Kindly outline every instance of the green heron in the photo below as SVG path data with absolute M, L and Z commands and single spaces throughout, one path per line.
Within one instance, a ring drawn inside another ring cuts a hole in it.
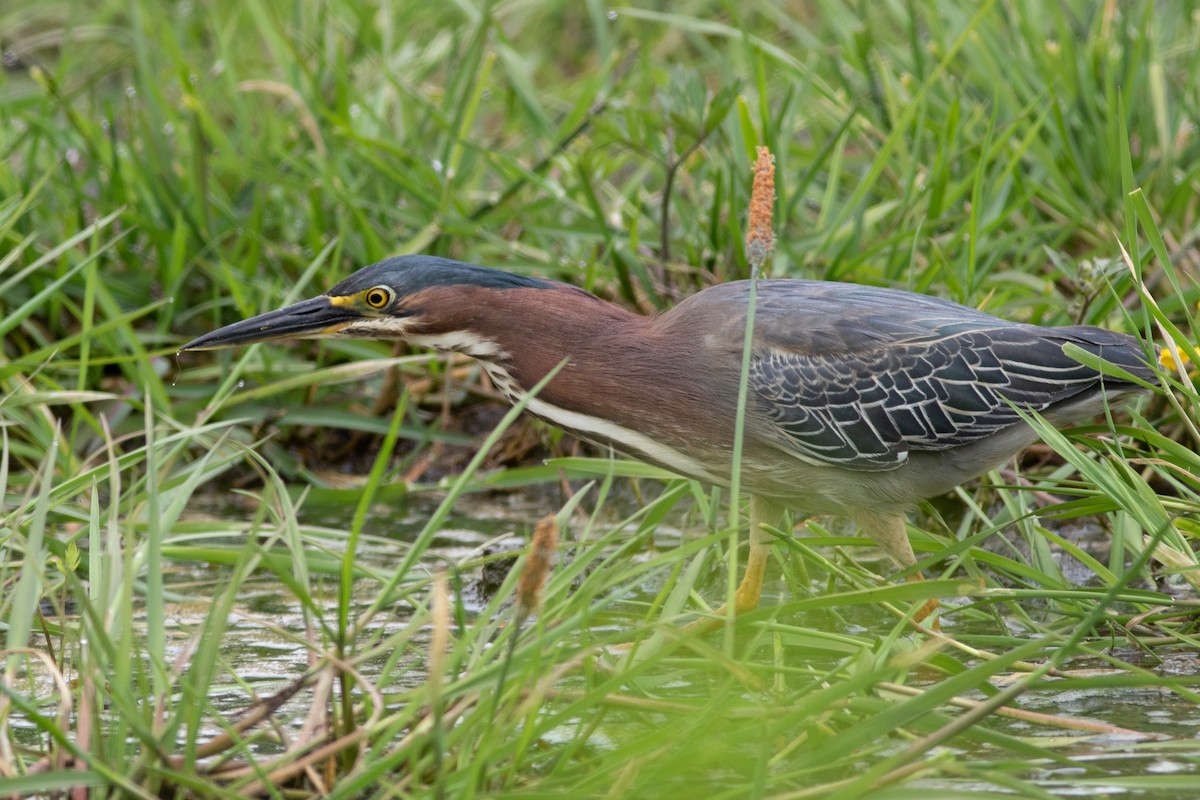
M 888 288 L 795 279 L 759 279 L 740 474 L 750 501 L 750 553 L 734 606 L 738 614 L 758 606 L 770 538 L 763 526 L 782 527 L 788 509 L 850 517 L 904 570 L 917 564 L 906 530 L 905 516 L 919 500 L 940 495 L 1004 462 L 1038 438 L 1021 414 L 1034 410 L 1055 426 L 1086 419 L 1140 388 L 1135 382 L 1099 372 L 1063 352 L 1071 344 L 1151 384 L 1155 374 L 1134 337 L 1091 326 L 1046 327 L 1010 322 L 949 301 Z M 396 340 L 475 357 L 509 400 L 515 403 L 561 362 L 564 366 L 526 406 L 533 415 L 586 440 L 700 481 L 727 486 L 730 480 L 750 281 L 711 286 L 657 316 L 640 316 L 571 285 L 429 256 L 403 256 L 363 268 L 332 288 L 329 293 L 216 330 L 185 345 L 184 350 L 219 348 L 281 338 L 359 337 Z

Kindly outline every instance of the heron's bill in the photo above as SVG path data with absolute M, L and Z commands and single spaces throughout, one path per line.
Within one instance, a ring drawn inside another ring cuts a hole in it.
M 201 336 L 184 345 L 180 350 L 211 350 L 272 340 L 306 338 L 335 333 L 362 316 L 356 310 L 336 304 L 327 296 L 319 296 L 286 307 L 231 324 Z

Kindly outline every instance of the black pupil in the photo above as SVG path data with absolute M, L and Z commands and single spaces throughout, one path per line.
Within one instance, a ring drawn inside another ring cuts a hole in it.
M 383 292 L 377 291 L 369 293 L 368 302 L 374 306 L 381 306 L 386 302 L 386 298 Z

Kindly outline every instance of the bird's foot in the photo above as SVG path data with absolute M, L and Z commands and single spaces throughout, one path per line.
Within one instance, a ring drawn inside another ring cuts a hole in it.
M 929 620 L 928 629 L 936 632 L 940 631 L 940 613 L 939 615 L 940 603 L 936 598 L 931 598 L 923 603 L 919 609 L 914 613 L 912 620 L 917 627 L 926 627 L 922 624 Z
M 758 608 L 761 596 L 762 584 L 762 565 L 752 562 L 746 575 L 734 594 L 733 614 L 735 618 Z M 683 635 L 695 634 L 699 635 L 712 632 L 726 625 L 726 620 L 730 615 L 727 603 L 713 611 L 708 615 L 685 625 L 679 632 Z

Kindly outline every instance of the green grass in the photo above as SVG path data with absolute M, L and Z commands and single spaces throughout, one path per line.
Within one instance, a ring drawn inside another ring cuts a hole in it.
M 933 792 L 1050 797 L 1087 785 L 1121 787 L 1135 797 L 1191 797 L 1200 760 L 1191 729 L 1129 710 L 1151 695 L 1178 721 L 1196 716 L 1199 397 L 1188 373 L 1197 353 L 1200 22 L 1179 4 L 1144 2 L 661 3 L 654 10 L 571 2 L 323 3 L 14 0 L 0 6 L 0 629 L 0 794 L 59 796 L 88 785 L 97 797 L 642 797 L 903 798 Z M 356 268 L 397 253 L 427 252 L 569 281 L 649 313 L 709 284 L 748 275 L 742 244 L 754 146 L 769 145 L 778 162 L 774 274 L 903 286 L 1039 324 L 1086 322 L 1138 333 L 1177 354 L 1164 390 L 1076 437 L 1044 431 L 1052 449 L 924 509 L 911 533 L 931 580 L 919 586 L 881 581 L 867 542 L 821 518 L 775 547 L 767 604 L 720 637 L 678 637 L 677 626 L 726 594 L 727 497 L 635 464 L 578 457 L 556 433 L 493 410 L 474 367 L 380 343 L 335 342 L 175 357 L 179 344 L 215 326 L 319 292 Z M 527 490 L 554 498 L 563 477 L 578 491 L 571 503 L 545 501 L 562 525 L 559 557 L 532 617 L 511 606 L 521 564 L 483 609 L 470 608 L 462 588 L 488 556 L 441 553 L 437 534 L 463 492 Z M 245 626 L 311 654 L 311 668 L 272 682 L 244 676 L 231 642 Z M 235 715 L 229 708 L 289 692 L 312 728 Z M 951 599 L 944 637 L 914 636 L 904 614 L 934 594 Z M 429 515 L 404 542 L 386 537 L 407 499 Z M 1113 547 L 1097 554 L 1065 534 L 1073 521 L 1101 530 Z M 247 608 L 266 586 L 288 610 L 286 626 Z M 1056 551 L 1085 563 L 1097 578 L 1083 588 L 1062 572 Z M 217 520 L 203 513 L 214 493 L 238 499 L 243 513 Z M 340 526 L 312 524 L 323 503 L 346 506 Z M 1090 719 L 1147 734 L 1096 738 Z M 620 639 L 637 643 L 627 656 L 602 650 Z

